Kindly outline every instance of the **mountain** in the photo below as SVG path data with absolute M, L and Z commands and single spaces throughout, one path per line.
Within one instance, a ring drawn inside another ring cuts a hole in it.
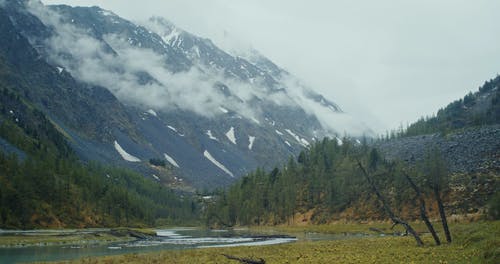
M 96 164 L 87 164 L 80 162 L 65 137 L 51 121 L 40 111 L 22 100 L 21 96 L 9 90 L 0 82 L 0 158 L 0 228 L 26 229 L 31 228 L 126 226 L 169 224 L 175 224 L 198 220 L 197 202 L 190 196 L 179 197 L 179 194 L 168 188 L 164 188 L 136 173 L 129 171 Z M 0 71 L 5 72 L 3 66 Z
M 93 161 L 131 168 L 162 184 L 189 190 L 226 185 L 259 166 L 269 169 L 279 164 L 320 138 L 354 130 L 367 134 L 371 133 L 369 129 L 346 114 L 336 104 L 304 85 L 290 74 L 259 54 L 245 58 L 232 55 L 220 49 L 209 40 L 190 34 L 162 18 L 155 17 L 141 24 L 134 23 L 98 7 L 45 6 L 36 0 L 4 1 L 0 6 L 1 31 L 2 37 L 0 41 L 1 82 L 44 113 L 66 138 L 79 157 L 87 161 Z M 168 166 L 154 166 L 148 160 L 164 160 Z

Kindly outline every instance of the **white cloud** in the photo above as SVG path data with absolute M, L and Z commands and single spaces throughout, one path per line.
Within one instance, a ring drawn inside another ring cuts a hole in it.
M 30 10 L 46 24 L 53 26 L 58 33 L 47 41 L 51 60 L 63 66 L 74 76 L 80 80 L 88 83 L 105 87 L 111 90 L 118 98 L 126 103 L 137 104 L 146 108 L 150 108 L 168 110 L 174 108 L 189 110 L 205 116 L 220 114 L 219 107 L 223 105 L 250 119 L 258 117 L 260 110 L 251 108 L 244 102 L 255 96 L 263 98 L 266 89 L 258 85 L 250 85 L 235 79 L 225 78 L 222 72 L 199 65 L 192 67 L 189 71 L 174 73 L 165 68 L 165 56 L 156 53 L 152 50 L 133 46 L 124 38 L 118 35 L 106 35 L 102 38 L 117 54 L 110 53 L 101 41 L 96 39 L 83 30 L 69 23 L 64 23 L 60 16 L 56 12 L 49 10 L 33 0 L 30 4 Z M 229 86 L 232 93 L 236 94 L 243 102 L 234 98 L 227 98 L 215 87 L 215 83 L 223 83 Z M 146 73 L 154 79 L 146 83 L 141 82 L 137 74 Z M 278 94 L 268 99 L 283 101 Z
M 249 2 L 222 0 L 206 2 L 182 0 L 162 1 L 146 0 L 147 4 L 130 8 L 120 5 L 120 0 L 111 0 L 101 3 L 120 11 L 123 15 L 139 19 L 150 12 L 160 13 L 189 30 L 213 39 L 217 42 L 224 37 L 220 32 L 228 31 L 249 42 L 264 53 L 304 79 L 316 89 L 334 99 L 347 111 L 361 116 L 372 113 L 382 117 L 392 128 L 400 122 L 415 120 L 419 115 L 431 113 L 450 101 L 462 96 L 499 72 L 500 50 L 496 47 L 500 37 L 496 12 L 500 7 L 500 2 L 495 0 L 465 1 L 445 0 L 436 2 L 429 0 L 414 2 L 392 0 L 372 1 L 335 1 L 319 0 L 311 4 L 306 1 L 290 1 L 284 6 L 281 1 L 256 0 Z M 195 10 L 205 10 L 201 14 Z
M 64 23 L 62 18 L 55 12 L 47 9 L 35 2 L 31 2 L 31 11 L 35 14 L 45 23 L 52 26 L 56 29 L 57 34 L 47 41 L 51 59 L 64 67 L 77 78 L 88 83 L 105 87 L 109 89 L 123 102 L 142 106 L 146 109 L 170 110 L 176 108 L 193 111 L 201 115 L 208 116 L 220 115 L 221 104 L 251 120 L 257 120 L 260 115 L 260 109 L 249 106 L 246 102 L 256 97 L 274 102 L 279 105 L 297 106 L 297 104 L 304 108 L 309 115 L 316 115 L 325 128 L 336 131 L 340 128 L 353 134 L 357 133 L 352 125 L 347 123 L 347 119 L 340 122 L 335 122 L 345 115 L 332 114 L 330 110 L 305 97 L 303 87 L 297 81 L 293 83 L 286 79 L 282 80 L 288 93 L 278 92 L 269 94 L 268 90 L 259 78 L 250 83 L 243 82 L 235 78 L 226 78 L 221 70 L 197 65 L 185 72 L 171 73 L 165 66 L 165 56 L 156 53 L 149 49 L 132 46 L 125 37 L 112 34 L 106 35 L 102 38 L 117 54 L 110 53 L 101 41 L 96 39 L 83 30 L 70 23 Z M 238 99 L 224 96 L 216 87 L 215 83 L 225 83 Z M 147 73 L 154 79 L 144 84 L 137 75 L 141 73 Z
M 433 113 L 439 108 L 475 89 L 485 81 L 499 73 L 500 50 L 497 46 L 500 41 L 497 11 L 500 7 L 500 1 L 494 0 L 464 1 L 448 0 L 434 1 L 430 0 L 414 1 L 385 0 L 375 1 L 318 0 L 313 3 L 306 1 L 291 1 L 265 0 L 243 1 L 221 0 L 206 1 L 192 0 L 152 0 L 134 1 L 110 0 L 43 0 L 44 3 L 64 3 L 72 5 L 99 5 L 129 19 L 145 20 L 152 15 L 163 16 L 191 32 L 211 39 L 229 49 L 237 49 L 247 43 L 305 81 L 317 91 L 336 102 L 347 112 L 366 122 L 379 131 L 396 127 L 400 124 L 416 120 L 419 116 Z

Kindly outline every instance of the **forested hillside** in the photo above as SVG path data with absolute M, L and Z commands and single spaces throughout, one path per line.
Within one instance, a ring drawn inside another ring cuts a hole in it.
M 476 213 L 488 203 L 500 186 L 493 174 L 454 175 L 449 173 L 445 159 L 437 149 L 429 149 L 424 160 L 413 166 L 397 161 L 388 161 L 375 149 L 365 144 L 362 145 L 346 140 L 340 146 L 336 140 L 325 139 L 301 153 L 297 160 L 291 159 L 285 167 L 273 169 L 269 174 L 260 169 L 245 177 L 228 189 L 217 194 L 206 212 L 207 224 L 228 226 L 239 225 L 298 223 L 325 223 L 337 220 L 345 221 L 387 219 L 386 214 L 358 164 L 358 160 L 367 171 L 393 209 L 398 215 L 410 219 L 419 219 L 419 205 L 415 198 L 416 194 L 409 183 L 407 176 L 415 182 L 421 190 L 427 202 L 428 213 L 433 217 L 438 216 L 436 197 L 433 193 L 432 186 L 438 185 L 446 207 L 450 214 Z
M 70 227 L 157 225 L 161 224 L 191 221 L 196 219 L 197 213 L 196 205 L 188 198 L 182 199 L 172 191 L 145 178 L 141 175 L 122 169 L 111 168 L 95 164 L 82 164 L 76 157 L 65 138 L 44 114 L 21 100 L 18 95 L 2 87 L 0 99 L 0 137 L 2 141 L 0 155 L 0 228 Z
M 496 124 L 500 124 L 500 76 L 485 82 L 476 92 L 467 94 L 464 98 L 455 101 L 449 104 L 444 108 L 440 109 L 435 116 L 422 118 L 409 126 L 403 131 L 395 131 L 391 135 L 411 136 L 435 133 L 437 132 L 446 133 L 458 129 L 474 126 L 478 126 Z

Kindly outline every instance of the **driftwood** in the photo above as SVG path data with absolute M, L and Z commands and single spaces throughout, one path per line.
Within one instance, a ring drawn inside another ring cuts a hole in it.
M 222 254 L 222 255 L 231 260 L 235 260 L 241 262 L 239 263 L 250 264 L 264 264 L 266 263 L 264 259 L 260 258 L 258 259 L 260 260 L 255 260 L 246 258 L 242 258 L 225 254 Z
M 370 226 L 369 230 L 377 233 L 383 234 L 386 233 L 382 230 L 377 228 L 371 227 Z
M 407 173 L 404 173 L 405 176 L 410 185 L 415 192 L 416 192 L 417 198 L 419 200 L 420 210 L 420 214 L 422 219 L 425 223 L 428 229 L 432 235 L 435 241 L 436 245 L 440 245 L 441 243 L 439 238 L 437 234 L 426 213 L 426 210 L 425 201 L 421 192 L 417 185 L 415 183 Z
M 362 165 L 360 161 L 358 159 L 357 163 L 371 187 L 372 189 L 375 193 L 378 199 L 382 204 L 383 207 L 385 211 L 389 216 L 395 225 L 399 224 L 403 226 L 407 232 L 411 234 L 415 239 L 417 243 L 418 246 L 423 246 L 423 242 L 416 231 L 405 221 L 396 216 L 392 210 L 389 206 L 385 199 L 382 195 L 375 183 L 371 177 Z

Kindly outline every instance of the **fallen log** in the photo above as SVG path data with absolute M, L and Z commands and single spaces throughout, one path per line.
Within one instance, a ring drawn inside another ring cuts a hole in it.
M 225 254 L 222 254 L 222 255 L 231 260 L 235 260 L 241 262 L 239 263 L 250 264 L 264 264 L 266 263 L 264 259 L 260 258 L 257 260 L 246 258 L 242 258 Z
M 369 230 L 377 233 L 384 234 L 386 233 L 382 230 L 374 227 L 370 227 Z

